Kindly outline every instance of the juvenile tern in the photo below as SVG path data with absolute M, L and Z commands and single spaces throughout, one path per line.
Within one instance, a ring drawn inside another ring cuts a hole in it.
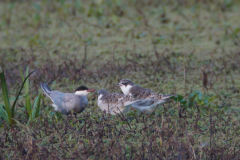
M 123 95 L 125 94 L 117 93 L 110 93 L 106 90 L 105 89 L 102 89 L 98 90 L 98 101 L 97 103 L 99 107 L 102 111 L 106 111 L 106 113 L 110 113 L 111 115 L 115 115 L 120 113 L 120 112 L 124 113 L 128 111 L 130 108 L 130 106 L 129 105 L 136 102 L 136 100 L 135 100 L 129 96 Z
M 171 98 L 169 98 L 175 95 L 165 95 L 157 94 L 150 90 L 139 86 L 134 84 L 131 80 L 127 79 L 124 79 L 120 81 L 118 85 L 121 89 L 125 96 L 126 95 L 136 99 L 138 99 L 140 100 L 135 103 L 131 104 L 132 107 L 140 110 L 141 111 L 145 111 L 150 112 L 154 110 L 156 106 L 167 102 L 171 102 Z

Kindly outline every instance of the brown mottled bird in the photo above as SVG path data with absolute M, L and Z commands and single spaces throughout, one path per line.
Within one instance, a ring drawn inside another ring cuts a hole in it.
M 124 113 L 128 111 L 130 108 L 130 106 L 129 105 L 136 102 L 138 100 L 135 100 L 129 96 L 123 95 L 125 94 L 117 93 L 110 93 L 106 90 L 104 89 L 100 89 L 98 92 L 98 101 L 97 103 L 99 107 L 102 111 L 107 111 L 105 112 L 112 114 L 110 115 L 115 115 L 120 113 L 120 112 Z
M 131 96 L 131 97 L 140 100 L 135 103 L 131 104 L 132 107 L 140 110 L 141 111 L 145 111 L 150 112 L 154 110 L 157 105 L 162 104 L 166 102 L 170 102 L 172 97 L 175 95 L 165 95 L 157 94 L 150 90 L 139 86 L 134 84 L 131 80 L 127 79 L 124 79 L 120 81 L 118 85 L 121 89 L 124 94 L 124 95 Z

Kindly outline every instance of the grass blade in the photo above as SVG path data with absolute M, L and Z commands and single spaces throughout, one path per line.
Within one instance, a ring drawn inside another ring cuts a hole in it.
M 8 118 L 6 110 L 4 109 L 2 105 L 0 105 L 0 117 L 2 117 L 8 124 Z
M 30 113 L 32 109 L 31 102 L 30 103 L 29 88 L 29 79 L 27 79 L 24 85 L 25 91 L 25 102 L 26 102 L 25 106 L 28 113 L 29 118 L 32 120 L 32 118 L 33 118 L 31 113 Z M 28 66 L 26 69 L 26 77 L 28 74 Z M 24 82 L 24 78 L 22 73 L 22 78 Z
M 10 104 L 8 91 L 5 78 L 4 72 L 1 72 L 0 75 L 1 84 L 3 95 L 5 107 L 6 113 L 7 111 L 8 121 L 7 119 L 8 124 L 12 125 L 10 124 L 12 124 L 12 119 L 11 108 Z
M 15 109 L 15 106 L 19 96 L 20 96 L 22 90 L 26 81 L 32 73 L 36 71 L 35 69 L 34 71 L 33 71 L 29 74 L 28 75 L 24 80 L 20 89 L 13 104 L 12 107 L 12 117 L 14 117 L 15 111 L 14 113 Z
M 35 99 L 33 107 L 32 118 L 34 119 L 38 117 L 39 115 L 40 106 L 41 102 L 41 93 L 39 93 L 38 97 Z

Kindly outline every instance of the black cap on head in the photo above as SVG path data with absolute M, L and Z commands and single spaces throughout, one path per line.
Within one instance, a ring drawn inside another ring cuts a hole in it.
M 75 92 L 78 91 L 82 91 L 87 90 L 89 89 L 85 86 L 80 86 L 75 90 Z
M 134 85 L 134 83 L 129 79 L 124 79 L 122 80 L 121 80 L 119 84 L 126 85 L 124 86 L 130 85 Z

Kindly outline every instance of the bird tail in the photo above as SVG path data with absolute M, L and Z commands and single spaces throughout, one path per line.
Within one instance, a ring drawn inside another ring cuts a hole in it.
M 50 95 L 51 91 L 52 91 L 50 87 L 45 83 L 40 83 L 40 85 L 45 94 L 52 100 L 51 96 Z

